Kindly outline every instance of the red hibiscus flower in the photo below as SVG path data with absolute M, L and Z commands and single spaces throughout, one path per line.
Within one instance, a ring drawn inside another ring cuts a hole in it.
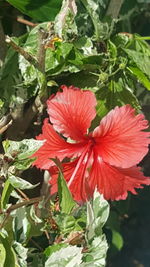
M 136 195 L 135 188 L 142 188 L 142 184 L 150 185 L 150 178 L 144 177 L 139 167 L 135 167 L 148 151 L 149 137 L 150 133 L 141 131 L 147 128 L 148 123 L 142 114 L 136 115 L 134 110 L 129 104 L 121 107 L 117 107 L 111 111 L 102 119 L 100 123 L 92 133 L 88 131 L 92 121 L 96 115 L 95 107 L 96 105 L 96 99 L 94 94 L 88 90 L 83 91 L 78 88 L 62 86 L 63 92 L 59 92 L 47 101 L 48 111 L 51 125 L 46 118 L 44 122 L 43 133 L 36 138 L 40 140 L 45 140 L 45 142 L 39 150 L 32 156 L 37 158 L 34 163 L 38 168 L 49 170 L 51 176 L 50 183 L 52 186 L 51 193 L 57 192 L 57 183 L 58 171 L 51 158 L 58 158 L 61 162 L 65 157 L 70 158 L 70 162 L 62 163 L 64 177 L 73 196 L 76 201 L 85 201 L 93 195 L 95 188 L 103 195 L 105 199 L 117 200 L 126 198 L 128 190 Z

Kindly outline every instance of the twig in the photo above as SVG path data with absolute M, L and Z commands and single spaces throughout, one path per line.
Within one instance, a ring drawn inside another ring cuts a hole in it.
M 17 190 L 18 192 L 25 200 L 29 200 L 29 199 L 25 193 L 21 190 L 18 188 L 16 188 L 16 192 Z
M 15 50 L 19 53 L 28 61 L 29 61 L 30 64 L 35 65 L 33 66 L 39 70 L 40 70 L 39 64 L 37 60 L 32 55 L 27 52 L 21 47 L 16 44 L 8 35 L 6 38 L 6 43 L 7 43 Z
M 19 208 L 24 206 L 31 205 L 31 204 L 39 202 L 43 200 L 43 197 L 37 197 L 35 198 L 34 198 L 27 200 L 24 201 L 13 205 L 9 207 L 6 211 L 6 213 L 10 213 L 15 210 Z
M 34 27 L 38 25 L 37 23 L 33 23 L 27 20 L 20 17 L 17 17 L 17 21 L 28 26 Z
M 43 251 L 43 248 L 40 246 L 39 245 L 37 242 L 35 242 L 31 237 L 30 241 L 41 251 Z
M 10 120 L 8 124 L 4 125 L 1 129 L 0 127 L 0 134 L 1 134 L 8 129 L 9 126 L 13 124 L 11 123 L 14 121 Z

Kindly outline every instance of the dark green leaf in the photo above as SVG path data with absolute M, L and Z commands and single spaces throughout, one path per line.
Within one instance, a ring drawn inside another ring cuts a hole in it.
M 62 0 L 42 0 L 44 1 L 37 0 L 31 1 L 33 0 L 26 0 L 22 1 L 18 0 L 7 0 L 8 2 L 18 9 L 23 13 L 38 21 L 53 21 L 56 15 L 60 9 Z
M 4 105 L 7 107 L 9 106 L 11 98 L 15 94 L 15 90 L 16 80 L 20 82 L 19 72 L 18 63 L 18 55 L 16 51 L 15 51 L 11 48 L 8 49 L 5 61 L 0 71 L 0 95 L 3 101 L 5 101 Z
M 124 49 L 124 50 L 133 62 L 140 70 L 150 78 L 150 56 L 146 55 L 148 54 L 143 54 L 142 52 L 138 52 L 133 50 L 128 49 Z
M 131 90 L 126 82 L 121 78 L 120 77 L 118 81 L 115 81 L 112 79 L 109 84 L 108 87 L 104 87 L 100 89 L 100 90 L 96 92 L 97 97 L 97 101 L 98 103 L 96 109 L 97 107 L 97 113 L 100 118 L 103 118 L 109 111 L 117 106 L 121 106 L 126 104 L 130 104 L 133 107 L 138 111 L 141 109 L 140 105 L 136 97 Z
M 140 83 L 142 83 L 146 89 L 147 88 L 149 91 L 150 89 L 150 81 L 146 76 L 139 68 L 131 66 L 130 65 L 127 69 L 134 75 L 136 76 Z

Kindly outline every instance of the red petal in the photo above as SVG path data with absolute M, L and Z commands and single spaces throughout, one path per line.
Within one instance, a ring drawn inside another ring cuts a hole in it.
M 147 138 L 150 136 L 149 132 L 140 131 L 148 127 L 148 122 L 144 119 L 144 115 L 141 114 L 137 115 L 134 114 L 134 109 L 130 105 L 126 105 L 122 107 L 116 107 L 115 109 L 108 113 L 108 115 L 103 118 L 99 126 L 94 130 L 93 134 L 96 144 L 97 151 L 104 161 L 112 165 L 119 167 L 127 168 L 135 165 L 145 156 L 148 151 L 148 144 L 150 143 L 150 139 Z
M 93 191 L 89 188 L 87 180 L 88 176 L 88 172 L 85 169 L 85 164 L 83 161 L 75 176 L 69 188 L 72 194 L 74 199 L 79 202 L 81 202 L 85 201 L 90 198 L 93 194 Z M 62 164 L 63 168 L 63 174 L 66 181 L 68 183 L 71 177 L 75 170 L 75 168 L 79 160 L 79 158 L 78 158 L 72 162 Z M 58 171 L 57 167 L 53 166 L 55 167 L 51 167 L 49 171 L 52 178 L 51 178 L 49 182 L 52 186 L 51 190 L 51 194 L 53 194 L 57 192 L 57 183 Z
M 58 92 L 55 97 L 51 98 L 47 101 L 48 108 L 48 112 L 50 116 L 50 121 L 52 122 L 55 129 L 56 130 L 61 133 L 66 137 L 70 137 L 75 140 L 83 140 L 85 134 L 87 134 L 87 130 L 90 126 L 91 122 L 95 116 L 96 114 L 95 107 L 96 103 L 96 99 L 94 94 L 90 91 L 83 91 L 79 89 L 72 86 L 68 88 L 66 86 L 62 86 L 63 92 Z
M 115 200 L 126 199 L 127 197 L 127 192 L 129 191 L 133 193 L 134 194 L 136 194 L 135 188 L 142 188 L 141 184 L 150 185 L 150 178 L 146 177 L 144 177 L 142 173 L 138 167 L 133 167 L 126 169 L 117 168 L 109 165 L 110 164 L 104 163 L 98 156 L 94 161 L 90 174 L 90 178 L 89 185 L 93 190 L 97 187 L 98 191 L 103 194 L 104 198 L 108 200 L 111 199 L 111 200 Z
M 52 158 L 59 158 L 59 160 L 63 160 L 66 157 L 74 157 L 81 154 L 84 149 L 84 143 L 78 143 L 74 144 L 68 143 L 57 134 L 53 128 L 51 124 L 48 123 L 48 119 L 47 118 L 44 122 L 43 129 L 43 133 L 38 136 L 37 139 L 41 140 L 45 140 L 45 143 L 41 146 L 39 150 L 35 152 L 32 156 L 38 158 L 34 161 L 33 165 L 37 166 L 39 168 L 44 169 L 48 169 L 55 164 L 54 163 L 51 159 Z

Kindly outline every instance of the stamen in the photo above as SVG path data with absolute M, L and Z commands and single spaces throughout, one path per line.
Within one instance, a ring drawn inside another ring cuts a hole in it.
M 71 184 L 74 179 L 75 176 L 81 164 L 86 157 L 87 162 L 89 157 L 88 153 L 90 152 L 88 152 L 91 146 L 91 142 L 86 148 L 85 150 L 80 157 L 79 161 L 78 162 L 72 175 L 67 185 L 68 185 L 69 188 Z M 87 165 L 86 163 L 85 165 Z

